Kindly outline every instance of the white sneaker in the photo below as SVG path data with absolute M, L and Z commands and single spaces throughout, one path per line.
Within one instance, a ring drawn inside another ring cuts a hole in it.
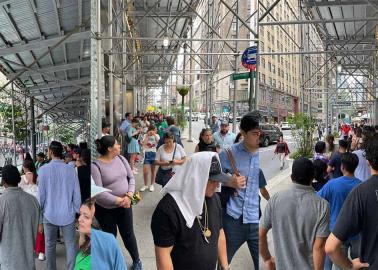
M 146 191 L 146 190 L 148 187 L 149 186 L 144 186 L 139 190 L 142 192 Z
M 46 260 L 45 254 L 43 253 L 39 253 L 38 260 L 42 261 Z
M 154 186 L 152 184 L 149 188 L 149 191 L 152 192 L 154 191 Z
M 133 174 L 136 175 L 138 174 L 138 171 L 137 170 L 133 170 Z

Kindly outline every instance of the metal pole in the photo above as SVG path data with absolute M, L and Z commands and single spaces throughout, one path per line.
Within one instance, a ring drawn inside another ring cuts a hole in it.
M 301 75 L 300 79 L 301 89 L 300 95 L 301 99 L 301 113 L 304 113 L 304 101 L 305 103 L 304 94 L 304 54 L 301 54 L 301 62 L 300 67 Z M 303 24 L 301 24 L 299 28 L 300 30 L 300 52 L 304 53 L 302 52 L 304 51 L 303 44 L 304 39 L 303 32 Z M 302 15 L 301 0 L 298 0 L 299 19 L 302 20 Z
M 15 124 L 14 107 L 14 82 L 11 83 L 12 89 L 12 101 L 11 105 L 12 107 L 12 123 L 13 141 L 13 151 L 14 149 L 13 158 L 13 163 L 16 167 L 17 166 L 16 161 L 16 141 Z
M 255 73 L 254 90 L 254 109 L 257 110 L 259 109 L 259 103 L 258 105 L 259 99 L 258 101 L 259 87 L 259 75 L 258 77 L 259 71 L 259 63 L 260 59 L 259 50 L 259 34 L 260 22 L 260 18 L 259 5 L 260 1 L 252 1 L 252 3 L 256 4 L 256 6 L 255 10 L 251 11 L 252 12 L 257 11 L 255 16 L 256 16 L 255 22 L 256 28 L 256 34 L 255 39 L 258 41 L 255 41 L 255 44 L 257 48 L 257 52 L 256 59 L 257 61 Z
M 328 134 L 329 118 L 329 102 L 328 91 L 326 91 L 326 93 L 323 92 L 323 102 L 325 102 L 325 113 L 326 111 L 325 120 L 325 125 L 326 127 L 325 134 Z M 330 83 L 329 76 L 329 66 L 327 63 L 326 68 L 326 82 L 325 80 L 326 87 L 329 87 L 329 81 Z M 324 91 L 326 90 L 322 90 Z
M 250 88 L 249 91 L 249 111 L 253 111 L 255 109 L 254 94 L 254 81 L 253 76 L 254 72 L 251 70 L 250 69 L 249 76 L 249 84 Z
M 109 108 L 110 128 L 110 135 L 114 135 L 114 91 L 113 86 L 114 88 L 113 81 L 113 56 L 111 53 L 109 56 L 109 63 L 108 61 L 109 69 L 108 77 L 109 81 Z M 113 0 L 108 0 L 108 22 L 112 21 L 113 15 Z M 113 24 L 108 24 L 108 32 L 111 37 L 113 34 Z M 113 48 L 113 41 L 111 38 L 109 41 L 109 48 Z
M 33 161 L 34 160 L 36 160 L 36 140 L 35 123 L 35 118 L 34 103 L 34 99 L 32 96 L 30 99 L 31 121 L 31 144 L 32 150 L 31 148 L 32 154 Z
M 233 104 L 233 122 L 232 120 L 233 125 L 232 129 L 233 133 L 236 133 L 236 106 L 237 102 L 236 101 L 238 87 L 238 82 L 234 80 Z M 235 74 L 239 73 L 238 72 L 239 59 L 238 48 L 238 42 L 237 40 L 239 36 L 239 21 L 240 20 L 236 19 L 236 32 L 235 51 Z M 236 14 L 238 14 L 239 10 L 239 5 L 238 0 L 236 0 Z M 236 18 L 236 16 L 233 17 Z
M 101 53 L 102 47 L 102 43 L 100 37 L 100 36 L 98 36 L 97 43 L 97 70 L 98 74 L 97 77 L 97 95 L 98 93 L 97 102 L 97 137 L 100 138 L 102 133 L 101 120 L 102 122 L 102 68 L 102 63 L 101 59 L 102 55 Z M 97 0 L 97 33 L 100 35 L 101 31 L 101 0 Z
M 193 91 L 194 75 L 190 75 L 190 82 L 189 99 L 189 136 L 187 141 L 189 142 L 193 142 L 192 139 L 192 107 Z M 190 38 L 194 37 L 193 36 L 193 21 L 191 18 L 190 23 Z M 190 70 L 194 69 L 193 68 L 193 57 L 195 56 L 190 56 Z M 190 48 L 193 48 L 193 41 L 190 41 Z

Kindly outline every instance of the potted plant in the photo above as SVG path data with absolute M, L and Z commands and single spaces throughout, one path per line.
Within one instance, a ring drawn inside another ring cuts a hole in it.
M 291 133 L 294 140 L 296 144 L 297 149 L 295 152 L 291 153 L 289 157 L 294 160 L 302 156 L 310 159 L 313 157 L 314 137 L 314 133 L 316 130 L 316 120 L 308 115 L 302 113 L 298 113 L 293 116 L 289 117 L 288 121 L 291 126 Z

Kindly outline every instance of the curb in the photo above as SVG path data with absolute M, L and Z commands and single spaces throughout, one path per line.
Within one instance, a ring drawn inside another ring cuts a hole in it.
M 284 170 L 280 173 L 272 178 L 270 179 L 272 180 L 268 181 L 267 186 L 268 191 L 269 191 L 279 185 L 290 177 L 291 173 L 291 165 L 289 162 L 289 167 Z

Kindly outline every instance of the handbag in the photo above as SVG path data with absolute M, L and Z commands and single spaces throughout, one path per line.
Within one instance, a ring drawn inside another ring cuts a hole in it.
M 160 165 L 156 175 L 156 183 L 159 184 L 163 187 L 167 184 L 174 174 L 173 170 L 172 168 L 165 170 L 161 168 L 161 166 Z M 173 162 L 174 158 L 176 151 L 177 144 L 176 142 L 175 147 L 172 157 L 172 160 Z
M 231 196 L 237 196 L 238 194 L 235 188 L 224 186 L 222 184 L 220 195 L 221 205 L 224 210 L 227 206 L 227 204 Z M 233 158 L 232 152 L 230 148 L 226 148 L 228 149 L 225 149 L 227 155 L 230 162 L 231 168 L 236 176 L 240 176 L 240 174 L 236 166 L 234 156 Z

